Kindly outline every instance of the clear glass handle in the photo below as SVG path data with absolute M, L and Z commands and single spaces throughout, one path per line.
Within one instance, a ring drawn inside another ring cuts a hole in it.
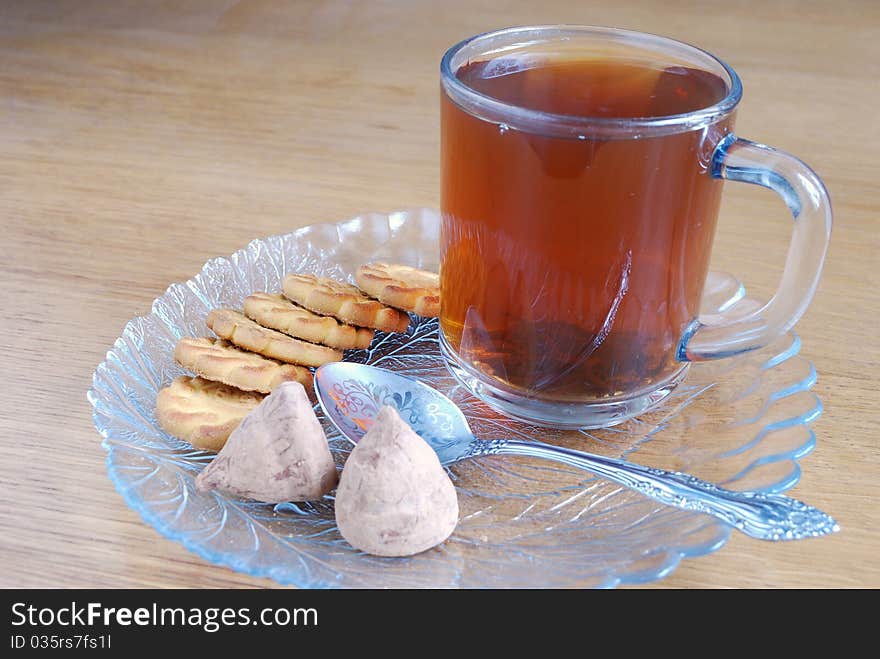
M 829 196 L 825 187 L 815 172 L 795 157 L 767 146 L 738 138 L 731 133 L 718 146 L 713 154 L 712 173 L 713 177 L 754 184 L 768 188 L 780 195 L 793 215 L 794 227 L 782 278 L 775 295 L 762 307 L 744 316 L 732 317 L 725 313 L 700 316 L 681 339 L 678 356 L 681 361 L 697 361 L 726 357 L 765 346 L 789 330 L 801 317 L 812 299 L 818 283 L 831 232 L 832 214 Z

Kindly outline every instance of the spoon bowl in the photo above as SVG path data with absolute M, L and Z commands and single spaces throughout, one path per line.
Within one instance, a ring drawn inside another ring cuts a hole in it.
M 825 535 L 840 530 L 835 520 L 820 510 L 782 494 L 758 492 L 737 492 L 724 489 L 685 473 L 667 471 L 620 460 L 541 443 L 509 439 L 482 440 L 475 437 L 460 409 L 442 393 L 419 380 L 380 368 L 351 362 L 337 362 L 322 366 L 316 370 L 314 385 L 319 402 L 326 415 L 345 437 L 355 444 L 367 432 L 384 404 L 395 407 L 403 419 L 430 445 L 444 465 L 484 455 L 515 455 L 546 459 L 577 467 L 636 491 L 665 505 L 710 515 L 752 537 L 767 540 L 790 540 Z
M 314 384 L 319 402 L 326 415 L 348 440 L 356 444 L 369 428 L 383 405 L 390 405 L 396 408 L 401 416 L 435 451 L 444 467 L 467 457 L 475 438 L 464 415 L 456 405 L 438 390 L 416 379 L 376 367 L 351 362 L 335 362 L 321 367 L 316 372 Z

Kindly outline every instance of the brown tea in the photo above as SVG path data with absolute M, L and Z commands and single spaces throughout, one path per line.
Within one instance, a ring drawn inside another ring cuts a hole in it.
M 706 275 L 722 186 L 707 170 L 715 145 L 732 127 L 732 116 L 707 128 L 642 139 L 591 139 L 588 135 L 549 136 L 483 120 L 463 110 L 444 94 L 442 101 L 442 227 L 441 246 L 442 330 L 450 347 L 472 368 L 531 396 L 565 401 L 617 397 L 671 377 L 680 367 L 675 350 L 683 333 L 696 316 Z M 477 92 L 521 108 L 580 117 L 634 118 L 678 115 L 714 105 L 727 94 L 726 82 L 713 74 L 681 66 L 663 67 L 617 59 L 556 61 L 530 66 L 499 59 L 465 64 L 455 75 Z

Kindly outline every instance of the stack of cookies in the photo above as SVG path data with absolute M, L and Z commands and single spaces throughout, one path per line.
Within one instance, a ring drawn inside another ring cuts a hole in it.
M 374 262 L 361 266 L 355 275 L 358 286 L 309 274 L 292 274 L 284 278 L 282 294 L 256 292 L 244 300 L 243 310 L 217 309 L 207 314 L 206 323 L 217 337 L 184 337 L 179 340 L 174 353 L 176 362 L 194 373 L 196 377 L 180 376 L 158 393 L 156 412 L 159 423 L 168 432 L 203 450 L 219 451 L 240 421 L 282 382 L 298 381 L 309 389 L 313 377 L 310 368 L 342 360 L 345 349 L 363 349 L 369 346 L 376 330 L 387 332 L 405 332 L 410 322 L 408 312 L 427 317 L 438 317 L 440 304 L 438 275 L 406 266 Z

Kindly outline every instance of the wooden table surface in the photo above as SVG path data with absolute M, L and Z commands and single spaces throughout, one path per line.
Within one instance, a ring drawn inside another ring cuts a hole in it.
M 0 4 L 0 301 L 3 305 L 0 338 L 0 429 L 3 457 L 0 467 L 0 587 L 246 587 L 274 585 L 206 562 L 155 532 L 124 504 L 106 476 L 103 451 L 85 398 L 92 373 L 129 318 L 145 313 L 169 283 L 190 278 L 209 257 L 230 254 L 253 238 L 377 210 L 438 205 L 438 62 L 446 47 L 471 34 L 506 25 L 551 22 L 613 25 L 669 35 L 700 45 L 730 62 L 745 81 L 737 133 L 791 151 L 815 167 L 830 189 L 837 217 L 825 274 L 814 303 L 798 327 L 805 354 L 816 364 L 825 414 L 813 425 L 819 441 L 792 493 L 836 515 L 843 530 L 833 538 L 773 545 L 736 536 L 715 555 L 685 561 L 659 587 L 880 586 L 878 360 L 878 238 L 880 2 L 667 0 L 489 1 L 234 0 L 194 2 L 3 0 Z M 744 275 L 753 290 L 769 295 L 777 281 L 791 228 L 784 208 L 771 192 L 730 184 L 725 193 L 713 264 Z

